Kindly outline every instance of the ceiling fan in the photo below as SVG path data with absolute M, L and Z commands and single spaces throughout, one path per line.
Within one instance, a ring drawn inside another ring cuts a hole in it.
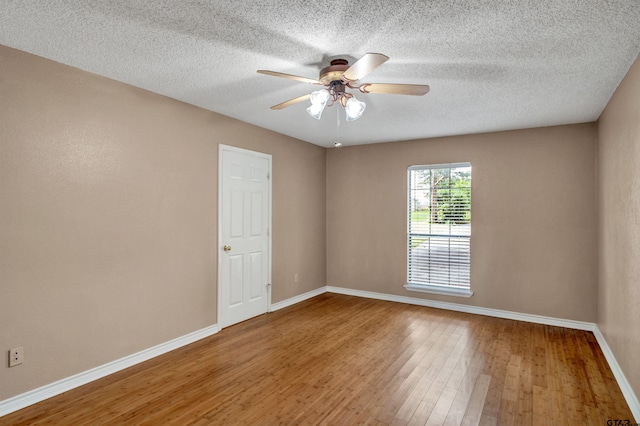
M 300 102 L 311 100 L 311 106 L 306 110 L 313 118 L 320 119 L 325 106 L 331 106 L 338 101 L 345 109 L 347 122 L 359 119 L 367 104 L 356 99 L 354 95 L 346 91 L 347 88 L 358 90 L 363 93 L 378 93 L 423 96 L 429 91 L 429 85 L 374 83 L 363 83 L 359 85 L 356 83 L 390 58 L 385 55 L 378 53 L 367 53 L 349 67 L 347 59 L 335 59 L 331 61 L 329 66 L 321 70 L 318 80 L 269 70 L 257 70 L 258 73 L 285 78 L 316 85 L 323 85 L 323 89 L 280 103 L 270 108 L 275 110 L 284 108 Z

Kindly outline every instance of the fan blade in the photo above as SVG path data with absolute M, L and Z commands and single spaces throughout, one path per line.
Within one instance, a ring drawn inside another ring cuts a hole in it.
M 276 110 L 278 109 L 282 109 L 294 104 L 305 101 L 310 99 L 311 95 L 312 94 L 308 94 L 301 96 L 284 102 L 273 106 L 270 108 Z
M 375 93 L 394 94 L 407 95 L 422 96 L 429 92 L 430 88 L 428 85 L 400 84 L 373 83 L 369 84 L 362 84 L 357 88 L 363 93 Z
M 283 73 L 273 71 L 265 70 L 258 70 L 257 72 L 262 74 L 275 76 L 278 77 L 286 78 L 299 81 L 306 83 L 313 84 L 323 84 L 316 80 L 304 77 Z
M 348 81 L 356 81 L 364 77 L 390 58 L 385 55 L 377 53 L 367 53 L 344 72 L 342 76 L 343 80 Z

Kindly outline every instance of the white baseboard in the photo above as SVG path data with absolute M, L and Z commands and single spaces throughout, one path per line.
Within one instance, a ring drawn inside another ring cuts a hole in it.
M 327 292 L 327 287 L 321 287 L 319 288 L 300 295 L 275 303 L 271 305 L 270 310 L 271 312 L 279 310 L 311 298 Z
M 556 326 L 589 331 L 594 331 L 596 327 L 595 323 L 584 322 L 543 316 L 481 307 L 467 305 L 447 302 L 401 296 L 372 292 L 356 290 L 345 288 L 328 286 L 326 291 L 330 292 L 368 298 L 423 306 L 468 313 L 522 321 Z
M 0 401 L 0 417 L 83 385 L 150 359 L 217 333 L 219 329 L 217 324 L 193 332 L 158 345 L 94 368 L 27 392 L 5 400 Z
M 611 350 L 599 328 L 595 329 L 594 334 L 603 353 L 612 371 L 631 410 L 636 422 L 640 422 L 640 403 L 639 401 Z

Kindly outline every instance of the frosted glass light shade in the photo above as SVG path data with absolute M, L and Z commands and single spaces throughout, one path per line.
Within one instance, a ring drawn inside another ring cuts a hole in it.
M 326 102 L 324 103 L 318 104 L 314 104 L 307 108 L 306 110 L 312 117 L 316 119 L 320 119 L 326 104 Z
M 307 112 L 315 119 L 320 119 L 323 111 L 329 98 L 329 92 L 326 90 L 319 90 L 311 93 L 310 101 L 312 105 L 307 108 Z
M 329 98 L 329 93 L 328 91 L 323 89 L 324 90 L 320 90 L 312 92 L 311 95 L 310 102 L 311 100 L 312 105 L 319 104 L 326 104 Z
M 366 107 L 365 103 L 358 100 L 354 97 L 350 97 L 347 101 L 345 105 L 346 121 L 354 121 L 361 117 Z

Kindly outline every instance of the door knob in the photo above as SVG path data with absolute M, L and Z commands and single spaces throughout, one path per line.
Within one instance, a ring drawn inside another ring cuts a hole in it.
M 231 246 L 227 245 L 224 245 L 223 249 L 225 252 L 229 252 L 231 250 Z

